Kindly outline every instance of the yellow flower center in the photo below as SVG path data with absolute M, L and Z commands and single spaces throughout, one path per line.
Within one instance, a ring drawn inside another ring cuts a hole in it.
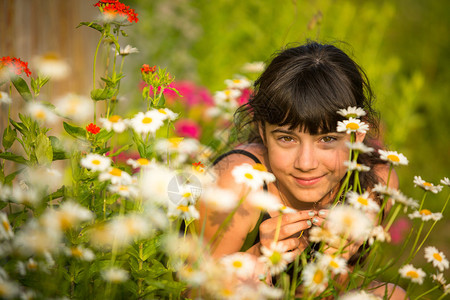
M 222 290 L 222 295 L 226 297 L 228 296 L 232 296 L 233 295 L 233 291 L 229 289 L 225 288 L 223 289 Z
M 234 261 L 232 265 L 233 265 L 234 268 L 241 268 L 243 265 L 241 261 Z
M 356 123 L 348 123 L 346 126 L 346 128 L 352 130 L 356 130 L 360 128 L 358 124 Z
M 184 212 L 188 212 L 189 210 L 188 206 L 184 205 L 179 205 L 177 208 L 177 209 L 182 211 Z
M 419 275 L 416 271 L 412 270 L 410 272 L 409 270 L 406 274 L 407 277 L 416 278 L 420 277 L 419 276 Z
M 191 197 L 191 193 L 189 192 L 187 192 L 183 194 L 183 198 L 186 198 Z
M 282 209 L 282 211 L 287 209 L 288 208 L 284 205 L 283 204 L 280 208 L 281 211 Z
M 45 119 L 46 115 L 44 111 L 42 110 L 38 110 L 35 115 L 36 118 L 39 119 Z
M 349 227 L 351 227 L 353 224 L 354 219 L 350 216 L 345 216 L 343 219 L 343 223 Z
M 348 113 L 346 116 L 346 118 L 357 118 L 358 117 L 357 114 L 353 113 Z
M 152 118 L 148 117 L 144 117 L 142 120 L 142 123 L 145 124 L 150 124 L 152 122 Z
M 138 161 L 137 162 L 141 165 L 148 165 L 149 163 L 150 162 L 146 159 L 144 158 L 140 158 L 136 160 Z
M 249 173 L 246 173 L 244 176 L 249 179 L 251 179 L 249 180 L 253 179 L 253 175 Z
M 37 263 L 34 261 L 29 261 L 27 264 L 27 268 L 31 270 L 33 270 L 37 269 Z M 1 292 L 0 294 L 1 296 Z
M 393 162 L 399 162 L 400 160 L 398 156 L 393 154 L 391 154 L 387 156 L 387 159 Z
M 421 209 L 419 213 L 422 215 L 431 215 L 432 214 L 430 210 L 426 209 Z
M 114 168 L 109 172 L 110 175 L 120 177 L 122 173 L 122 171 L 120 169 Z
M 167 115 L 167 112 L 163 109 L 158 109 L 158 113 L 159 112 L 163 114 Z
M 174 138 L 169 138 L 168 140 L 171 145 L 176 148 L 178 148 L 180 144 L 183 140 L 185 138 L 176 137 L 172 137 Z
M 8 221 L 4 220 L 2 223 L 2 225 L 5 231 L 8 232 L 12 229 L 11 228 L 10 225 Z
M 94 159 L 90 162 L 95 165 L 100 165 L 101 164 L 100 160 L 96 159 Z
M 320 270 L 317 270 L 314 275 L 313 278 L 313 282 L 317 284 L 323 283 L 322 282 L 324 278 L 324 272 Z
M 231 95 L 231 90 L 225 90 L 224 93 L 227 97 Z
M 112 115 L 114 116 L 109 117 L 109 121 L 113 123 L 117 123 L 121 118 L 121 117 L 117 115 Z
M 358 197 L 357 201 L 361 204 L 365 206 L 369 205 L 368 204 L 368 199 L 362 197 Z
M 55 53 L 50 53 L 52 52 L 45 54 L 43 57 L 43 59 L 48 60 L 59 60 L 58 54 L 57 56 Z
M 77 257 L 81 257 L 82 255 L 82 251 L 77 247 L 73 247 L 72 249 L 71 247 L 71 252 L 72 256 Z
M 269 258 L 272 264 L 275 265 L 279 264 L 280 263 L 282 259 L 282 255 L 278 251 L 274 251 L 270 257 Z
M 331 267 L 337 269 L 335 268 L 339 268 L 339 264 L 338 264 L 333 260 L 331 260 L 329 264 L 330 266 Z
M 60 227 L 64 230 L 71 228 L 72 224 L 71 219 L 65 214 L 61 214 L 59 218 Z
M 441 262 L 442 260 L 442 258 L 440 254 L 438 253 L 434 253 L 433 255 L 433 259 L 434 257 L 437 261 Z
M 428 186 L 429 187 L 434 185 L 428 182 L 424 182 L 423 184 L 424 186 Z
M 233 82 L 234 83 L 238 84 L 242 82 L 241 81 L 240 79 L 234 79 Z
M 258 164 L 253 165 L 253 169 L 260 171 L 267 172 L 267 168 L 262 164 L 256 163 Z
M 129 190 L 128 186 L 122 185 L 119 186 L 119 191 L 128 191 Z

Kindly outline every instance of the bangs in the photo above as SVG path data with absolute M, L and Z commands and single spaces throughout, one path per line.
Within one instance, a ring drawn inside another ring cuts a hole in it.
M 290 130 L 298 129 L 311 134 L 318 134 L 336 131 L 337 122 L 344 119 L 336 111 L 351 106 L 356 106 L 357 102 L 352 91 L 345 88 L 351 85 L 344 82 L 342 76 L 335 76 L 332 71 L 322 67 L 314 66 L 303 71 L 302 76 L 291 76 L 290 74 L 281 72 L 276 84 L 269 85 L 264 91 L 259 90 L 259 96 L 266 99 L 261 99 L 255 98 L 249 103 L 254 111 L 255 121 L 262 122 L 267 122 L 274 125 L 283 126 L 289 126 Z M 263 111 L 261 111 L 261 103 L 264 102 Z M 252 102 L 260 102 L 258 105 Z M 258 107 L 260 111 L 255 111 Z

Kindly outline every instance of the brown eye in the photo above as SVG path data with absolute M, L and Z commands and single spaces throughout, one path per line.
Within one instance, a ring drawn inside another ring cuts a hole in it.
M 282 136 L 277 139 L 283 142 L 289 142 L 293 141 L 293 138 L 288 136 Z
M 324 136 L 326 137 L 323 137 L 322 136 L 321 141 L 325 143 L 329 143 L 334 141 L 337 140 L 335 137 L 329 136 Z

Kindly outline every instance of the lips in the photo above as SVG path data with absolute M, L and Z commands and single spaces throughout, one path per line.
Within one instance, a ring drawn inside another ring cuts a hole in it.
M 319 182 L 321 181 L 321 179 L 325 176 L 313 177 L 301 177 L 301 178 L 293 176 L 294 179 L 299 185 L 304 186 L 310 186 L 314 185 Z

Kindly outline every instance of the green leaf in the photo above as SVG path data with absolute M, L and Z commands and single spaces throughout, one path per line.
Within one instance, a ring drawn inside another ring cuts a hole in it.
M 117 91 L 117 89 L 106 87 L 103 89 L 95 89 L 91 91 L 91 98 L 96 101 L 104 100 L 112 98 Z
M 26 126 L 22 123 L 19 123 L 11 119 L 10 118 L 10 123 L 21 133 L 24 135 L 28 132 L 28 130 Z
M 160 97 L 157 104 L 156 105 L 157 108 L 163 108 L 165 105 L 165 99 L 164 95 L 160 95 L 162 96 Z
M 83 138 L 83 140 L 86 136 L 86 132 L 83 128 L 71 125 L 65 122 L 63 122 L 63 126 L 66 132 L 72 136 L 76 138 Z
M 23 157 L 12 153 L 10 152 L 3 152 L 5 153 L 0 153 L 0 158 L 1 158 L 12 161 L 23 164 L 27 164 L 27 160 Z
M 108 131 L 104 129 L 101 129 L 99 133 L 96 136 L 96 141 L 102 143 L 106 142 L 107 141 L 114 135 L 114 131 Z
M 25 170 L 25 168 L 21 168 L 23 169 L 20 169 L 6 176 L 4 180 L 4 184 L 11 184 L 15 177 L 24 170 Z
M 100 25 L 96 23 L 92 22 L 80 22 L 80 24 L 75 28 L 78 28 L 82 26 L 86 26 L 94 29 L 102 33 L 104 30 L 103 26 Z
M 54 136 L 49 136 L 50 141 L 52 145 L 53 155 L 53 161 L 58 160 L 62 160 L 67 159 L 70 157 L 68 153 L 67 154 L 62 144 L 58 138 Z
M 127 150 L 132 146 L 134 145 L 132 144 L 128 144 L 120 148 L 114 152 L 109 154 L 108 157 L 112 157 L 116 156 L 122 152 Z
M 50 164 L 53 160 L 53 151 L 52 146 L 50 140 L 45 134 L 41 133 L 37 136 L 35 152 L 37 160 L 39 164 Z
M 16 89 L 25 101 L 27 102 L 31 100 L 33 98 L 29 88 L 25 80 L 18 76 L 14 76 L 11 80 Z
M 9 149 L 11 147 L 17 136 L 17 131 L 9 126 L 7 126 L 3 134 L 3 146 L 5 150 Z

